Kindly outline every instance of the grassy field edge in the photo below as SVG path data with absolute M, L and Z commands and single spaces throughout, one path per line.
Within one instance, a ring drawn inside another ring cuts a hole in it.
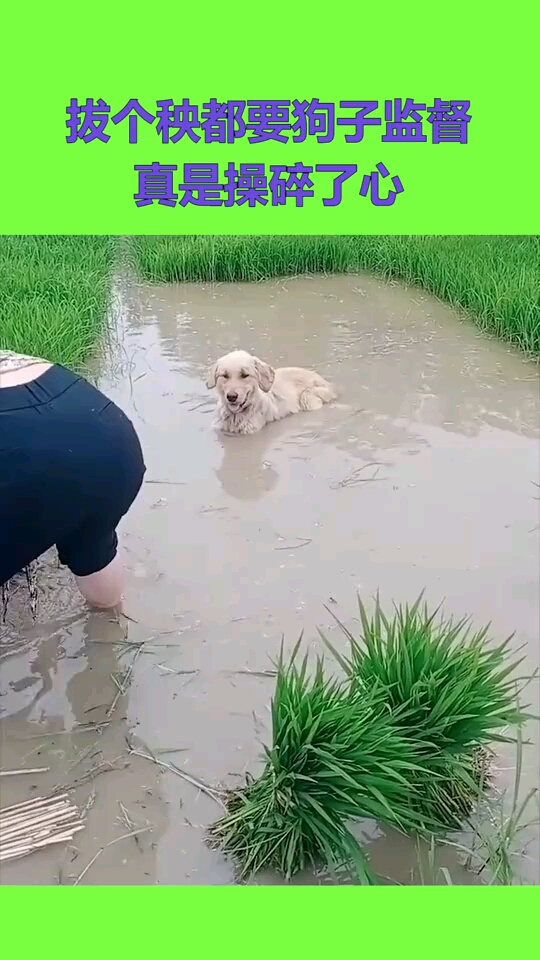
M 352 274 L 364 272 L 420 287 L 464 312 L 480 329 L 537 357 L 540 353 L 540 236 L 291 236 L 143 236 L 118 238 L 97 236 L 0 236 L 0 347 L 39 356 L 77 368 L 94 353 L 110 325 L 113 275 L 127 270 L 140 279 L 151 283 L 192 282 L 257 282 L 271 278 L 304 275 Z
M 397 279 L 409 285 L 420 286 L 440 299 L 461 310 L 483 330 L 517 346 L 528 353 L 540 354 L 540 237 L 524 236 L 455 237 L 451 236 L 299 236 L 295 237 L 265 236 L 212 237 L 200 236 L 148 237 L 130 237 L 129 250 L 133 268 L 142 279 L 154 283 L 193 281 L 237 282 L 303 275 L 370 272 L 384 279 Z

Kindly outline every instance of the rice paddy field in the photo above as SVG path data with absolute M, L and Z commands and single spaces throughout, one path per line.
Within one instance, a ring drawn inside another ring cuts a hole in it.
M 85 359 L 105 330 L 114 268 L 122 260 L 143 280 L 158 283 L 194 281 L 219 282 L 257 281 L 306 275 L 349 274 L 366 271 L 385 279 L 396 279 L 420 287 L 461 310 L 482 329 L 530 353 L 540 353 L 540 237 L 528 236 L 455 236 L 205 237 L 133 237 L 122 240 L 105 237 L 23 237 L 0 237 L 0 347 L 23 351 L 73 365 Z
M 0 884 L 537 884 L 540 852 L 538 793 L 539 461 L 540 237 L 206 237 L 0 237 L 0 348 L 40 356 L 87 372 L 135 423 L 148 470 L 141 493 L 118 531 L 126 569 L 126 619 L 87 610 L 53 551 L 12 581 L 0 600 L 0 818 L 10 829 L 0 843 Z M 337 387 L 337 403 L 269 425 L 257 435 L 227 439 L 212 430 L 216 396 L 205 388 L 208 364 L 238 345 L 275 364 L 316 368 Z M 55 831 L 76 841 L 53 843 Z

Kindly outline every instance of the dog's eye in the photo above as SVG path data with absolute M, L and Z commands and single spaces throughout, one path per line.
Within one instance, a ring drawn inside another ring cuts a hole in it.
M 243 379 L 248 377 L 248 373 L 245 371 L 241 371 L 240 376 Z
M 227 379 L 229 378 L 229 374 L 226 372 L 225 372 L 220 375 L 225 379 Z

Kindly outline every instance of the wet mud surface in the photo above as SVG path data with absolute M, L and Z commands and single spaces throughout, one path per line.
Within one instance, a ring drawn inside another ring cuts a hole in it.
M 205 826 L 221 814 L 218 804 L 181 774 L 212 784 L 236 784 L 247 770 L 256 772 L 262 742 L 268 742 L 272 676 L 265 676 L 284 636 L 290 647 L 303 631 L 316 650 L 318 625 L 338 644 L 340 635 L 324 605 L 351 626 L 359 590 L 366 600 L 380 589 L 382 603 L 413 601 L 424 588 L 427 601 L 458 617 L 470 614 L 479 627 L 491 620 L 493 637 L 500 641 L 515 630 L 514 646 L 524 648 L 523 675 L 539 666 L 539 384 L 537 367 L 419 291 L 365 277 L 332 278 L 236 285 L 119 286 L 118 292 L 119 338 L 99 385 L 130 414 L 139 431 L 147 464 L 146 483 L 119 533 L 127 570 L 126 621 L 87 611 L 52 555 L 38 563 L 36 623 L 31 620 L 25 578 L 15 581 L 2 632 L 0 671 L 1 770 L 49 767 L 44 773 L 0 777 L 1 807 L 74 783 L 79 806 L 89 805 L 87 826 L 73 841 L 0 866 L 1 883 L 162 884 L 229 884 L 235 881 L 230 864 L 203 843 Z M 339 402 L 316 412 L 294 415 L 250 437 L 220 438 L 212 428 L 215 398 L 204 386 L 208 363 L 238 346 L 274 364 L 315 367 L 338 388 Z M 414 843 L 369 823 L 364 831 L 375 868 L 392 882 L 418 882 Z M 525 748 L 522 793 L 539 784 L 537 727 L 530 725 L 535 745 Z M 496 784 L 500 790 L 513 785 L 514 750 L 505 747 L 496 757 Z M 538 842 L 528 830 L 528 856 L 519 865 L 525 882 L 538 883 Z M 479 883 L 448 849 L 441 860 L 456 883 Z M 526 697 L 538 712 L 538 683 Z M 305 875 L 295 882 L 320 884 L 325 878 Z

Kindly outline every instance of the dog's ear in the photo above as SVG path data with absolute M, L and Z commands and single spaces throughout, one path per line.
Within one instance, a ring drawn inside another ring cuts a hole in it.
M 206 384 L 207 388 L 210 389 L 215 388 L 216 384 L 217 363 L 214 363 L 208 368 Z
M 268 393 L 270 390 L 273 384 L 275 376 L 275 370 L 268 364 L 255 357 L 254 360 L 257 379 L 260 387 L 262 391 Z

